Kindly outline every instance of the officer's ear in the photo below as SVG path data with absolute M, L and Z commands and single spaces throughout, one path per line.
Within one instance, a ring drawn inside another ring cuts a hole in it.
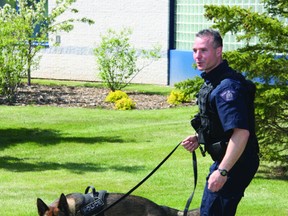
M 224 47 L 220 46 L 216 48 L 216 53 L 217 57 L 221 57 L 222 56 L 222 52 L 223 48 Z

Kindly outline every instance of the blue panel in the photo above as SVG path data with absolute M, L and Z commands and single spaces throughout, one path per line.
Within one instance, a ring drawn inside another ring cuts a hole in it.
M 196 69 L 194 69 L 192 65 L 195 63 L 193 58 L 193 54 L 192 51 L 171 50 L 170 50 L 170 66 L 169 70 L 170 74 L 169 78 L 169 82 L 171 86 L 178 82 L 183 81 L 189 78 L 190 79 L 198 75 L 200 75 L 200 71 Z
M 169 52 L 170 56 L 169 63 L 169 84 L 172 86 L 176 83 L 183 81 L 187 79 L 192 79 L 196 76 L 198 76 L 202 73 L 198 70 L 193 68 L 193 66 L 192 66 L 195 62 L 193 58 L 193 52 L 191 51 L 177 50 L 170 50 Z M 262 79 L 260 78 L 254 78 L 253 81 L 255 82 L 264 83 Z M 275 84 L 275 79 L 271 79 L 268 83 L 271 84 Z M 276 58 L 284 58 L 288 59 L 288 56 L 276 56 Z

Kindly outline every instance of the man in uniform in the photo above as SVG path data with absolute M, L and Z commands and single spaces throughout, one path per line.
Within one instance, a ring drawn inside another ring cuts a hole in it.
M 227 61 L 222 59 L 222 52 L 223 44 L 221 36 L 217 31 L 210 29 L 206 29 L 197 33 L 193 48 L 193 55 L 198 69 L 204 73 L 200 74 L 205 81 L 199 92 L 197 100 L 199 108 L 199 112 L 191 122 L 197 133 L 188 137 L 182 141 L 182 146 L 191 152 L 198 148 L 200 144 L 204 144 L 205 149 L 211 156 L 214 162 L 210 168 L 202 199 L 200 211 L 202 216 L 231 216 L 236 214 L 237 206 L 244 194 L 245 189 L 249 185 L 255 174 L 259 165 L 258 151 L 259 152 L 258 142 L 255 133 L 254 106 L 255 85 L 250 81 L 247 80 L 239 73 L 230 68 Z

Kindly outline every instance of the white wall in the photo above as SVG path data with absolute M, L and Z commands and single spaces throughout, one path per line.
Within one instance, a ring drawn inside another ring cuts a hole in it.
M 125 27 L 131 28 L 133 32 L 131 36 L 131 44 L 138 49 L 148 49 L 157 44 L 161 44 L 163 56 L 160 60 L 152 64 L 136 76 L 133 82 L 138 83 L 163 84 L 167 85 L 167 75 L 168 71 L 167 66 L 168 34 L 169 12 L 169 1 L 163 0 L 107 0 L 103 1 L 97 0 L 78 0 L 73 6 L 79 10 L 77 17 L 87 17 L 94 20 L 95 24 L 91 26 L 81 23 L 75 23 L 74 29 L 68 33 L 58 33 L 61 39 L 61 43 L 60 47 L 51 47 L 43 50 L 42 57 L 39 68 L 32 72 L 32 77 L 79 80 L 99 81 L 96 74 L 98 73 L 95 57 L 93 54 L 93 50 L 100 41 L 100 35 L 106 33 L 109 28 L 118 31 Z M 55 0 L 49 0 L 49 10 L 55 6 Z M 72 14 L 66 13 L 59 19 L 67 19 Z M 55 35 L 52 35 L 53 39 L 55 40 Z

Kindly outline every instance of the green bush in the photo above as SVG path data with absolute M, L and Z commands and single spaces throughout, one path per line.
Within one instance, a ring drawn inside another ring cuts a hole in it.
M 132 30 L 128 28 L 125 28 L 119 32 L 109 29 L 106 35 L 102 35 L 100 44 L 94 49 L 94 52 L 99 72 L 99 77 L 107 87 L 113 91 L 122 89 L 127 86 L 138 73 L 145 68 L 161 57 L 161 48 L 159 45 L 155 45 L 152 49 L 146 50 L 141 50 L 134 48 L 130 42 L 130 37 L 132 33 Z M 142 64 L 139 64 L 139 60 L 141 60 Z
M 135 102 L 132 102 L 134 101 L 130 98 L 123 98 L 121 99 L 116 101 L 115 104 L 115 109 L 120 110 L 130 110 L 135 108 L 136 106 Z
M 117 91 L 111 91 L 105 99 L 105 102 L 108 102 L 115 103 L 115 109 L 120 110 L 130 110 L 135 108 L 136 106 L 135 102 L 130 98 L 129 97 L 126 93 L 120 90 L 115 90 Z
M 172 90 L 169 96 L 168 97 L 167 101 L 169 104 L 178 105 L 182 103 L 188 102 L 189 101 L 189 97 L 185 96 L 184 92 L 183 92 L 179 90 Z
M 13 101 L 16 99 L 17 91 L 20 81 L 21 77 L 25 68 L 25 55 L 21 52 L 20 52 L 23 47 L 23 43 L 18 43 L 25 40 L 24 31 L 27 26 L 19 17 L 14 17 L 17 15 L 17 11 L 9 5 L 7 3 L 2 9 L 0 6 L 0 30 L 1 34 L 0 47 L 0 94 L 6 96 L 8 100 Z M 17 29 L 17 31 L 14 30 Z
M 174 84 L 175 88 L 180 90 L 184 93 L 185 97 L 190 97 L 188 98 L 192 99 L 196 98 L 196 95 L 200 89 L 203 83 L 203 79 L 201 77 L 197 76 L 196 77 L 192 79 L 188 79 L 181 82 Z
M 105 99 L 105 102 L 110 102 L 114 103 L 119 100 L 125 98 L 129 98 L 127 94 L 124 92 L 120 90 L 115 90 L 117 91 L 111 91 Z
M 287 122 L 288 114 L 288 102 L 287 104 L 288 96 L 288 89 L 287 85 L 285 86 L 277 87 L 273 85 L 261 84 L 257 84 L 257 87 L 255 103 L 255 108 L 256 126 L 257 136 L 260 144 L 261 156 L 263 160 L 271 161 L 280 163 L 283 167 L 287 167 L 288 150 L 288 126 Z
M 203 83 L 203 79 L 197 76 L 193 79 L 188 79 L 181 82 L 177 83 L 174 85 L 176 89 L 177 90 L 172 90 L 167 100 L 168 103 L 171 104 L 177 105 L 183 103 L 188 102 L 196 98 L 196 95 L 198 92 Z

